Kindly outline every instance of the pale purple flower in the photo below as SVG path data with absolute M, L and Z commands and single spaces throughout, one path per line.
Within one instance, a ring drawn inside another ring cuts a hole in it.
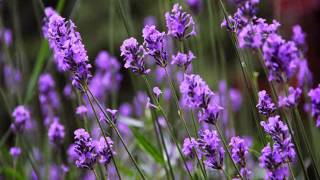
M 192 61 L 195 57 L 191 51 L 189 51 L 188 54 L 183 53 L 179 52 L 175 55 L 172 55 L 172 59 L 171 64 L 174 64 L 178 66 L 178 67 L 182 67 L 186 70 L 191 63 Z
M 188 137 L 184 139 L 184 141 L 182 149 L 183 154 L 188 157 L 193 158 L 195 156 L 194 151 L 194 149 L 197 153 L 198 147 L 199 149 L 197 141 L 193 138 L 189 139 L 191 138 Z
M 118 114 L 118 110 L 117 109 L 113 109 L 107 108 L 107 112 L 113 122 L 115 122 Z
M 319 87 L 310 90 L 308 94 L 309 98 L 310 96 L 311 102 L 311 114 L 316 120 L 316 126 L 319 127 L 320 127 L 320 85 L 317 86 Z
M 218 103 L 213 100 L 211 100 L 208 105 L 204 108 L 201 109 L 198 114 L 198 118 L 200 122 L 203 121 L 210 124 L 215 125 L 216 123 L 220 112 L 223 111 L 224 108 L 219 105 Z
M 3 68 L 3 74 L 5 85 L 9 90 L 10 88 L 10 92 L 15 92 L 19 91 L 21 84 L 22 79 L 21 72 L 17 69 L 12 66 L 5 64 Z
M 159 87 L 155 87 L 153 88 L 153 92 L 156 96 L 158 100 L 160 96 L 162 93 L 163 93 Z
M 18 105 L 14 110 L 12 114 L 13 120 L 14 120 L 12 124 L 11 123 L 11 128 L 16 132 L 21 132 L 25 130 L 28 123 L 30 123 L 31 119 L 31 116 L 29 111 L 25 106 L 21 105 Z
M 21 155 L 21 151 L 20 147 L 11 147 L 9 151 L 11 156 L 14 158 L 12 159 L 16 159 Z
M 119 108 L 119 114 L 123 116 L 131 116 L 132 112 L 132 108 L 130 104 L 128 103 L 122 103 Z
M 279 96 L 279 107 L 283 107 L 292 108 L 298 105 L 301 95 L 302 91 L 299 87 L 295 88 L 294 88 L 290 86 L 288 90 L 288 95 L 286 96 Z
M 276 108 L 275 104 L 273 103 L 271 98 L 267 93 L 265 90 L 263 90 L 258 93 L 258 98 L 259 98 L 257 106 L 256 106 L 259 112 L 260 113 L 266 116 L 269 116 L 275 112 Z
M 172 8 L 171 12 L 166 12 L 165 16 L 166 24 L 168 31 L 168 35 L 169 35 L 179 40 L 187 39 L 189 37 L 194 36 L 196 35 L 196 31 L 195 24 L 191 15 L 185 12 L 183 12 L 182 7 L 178 4 L 174 4 L 173 9 Z
M 50 126 L 48 130 L 48 135 L 50 142 L 57 145 L 62 143 L 63 139 L 64 139 L 65 133 L 64 126 L 57 121 L 54 121 Z
M 97 153 L 98 153 L 100 157 L 99 162 L 104 165 L 107 166 L 111 161 L 113 155 L 115 155 L 115 153 L 112 148 L 113 148 L 113 141 L 108 137 L 106 137 L 107 141 L 107 144 L 104 137 L 100 137 L 99 141 L 97 142 L 96 143 Z
M 132 72 L 142 74 L 148 74 L 150 71 L 150 69 L 146 69 L 144 62 L 144 57 L 145 51 L 142 45 L 139 45 L 137 40 L 135 38 L 131 37 L 131 38 L 125 40 L 121 46 L 120 48 L 121 54 L 121 55 L 124 59 L 125 63 L 124 67 L 131 70 Z
M 88 111 L 89 111 L 87 107 L 85 105 L 81 105 L 77 107 L 76 110 L 76 114 L 81 115 L 79 116 L 83 116 L 87 115 Z
M 293 32 L 292 39 L 299 47 L 305 47 L 306 45 L 306 35 L 303 31 L 300 25 L 295 25 L 294 27 L 293 25 L 292 32 Z
M 153 16 L 148 16 L 144 18 L 144 26 L 149 25 L 150 26 L 154 25 L 154 27 L 157 23 L 157 21 L 155 17 Z
M 305 59 L 301 60 L 300 60 L 298 64 L 298 70 L 297 74 L 298 84 L 299 86 L 303 86 L 304 84 L 311 85 L 313 81 L 313 77 L 312 73 L 309 68 L 308 65 L 308 61 Z
M 187 4 L 194 14 L 198 14 L 202 8 L 202 0 L 185 0 L 186 4 Z
M 242 104 L 243 98 L 240 91 L 238 89 L 232 88 L 229 91 L 230 100 L 231 102 L 231 106 L 233 111 L 239 111 L 239 108 L 240 110 Z

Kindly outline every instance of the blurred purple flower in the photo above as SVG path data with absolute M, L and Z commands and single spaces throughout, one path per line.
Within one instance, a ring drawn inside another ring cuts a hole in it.
M 159 99 L 160 95 L 163 93 L 159 87 L 154 87 L 153 90 L 154 95 L 155 94 L 157 99 Z
M 105 166 L 107 166 L 111 161 L 113 155 L 115 155 L 115 153 L 112 148 L 113 146 L 113 142 L 109 137 L 105 138 L 107 139 L 107 144 L 106 141 L 104 138 L 105 137 L 100 137 L 100 140 L 95 143 L 97 143 L 96 148 L 97 146 L 97 152 L 100 156 L 100 158 L 99 162 Z
M 184 141 L 182 151 L 184 155 L 191 158 L 195 157 L 194 151 L 198 154 L 199 149 L 198 142 L 197 143 L 196 139 L 187 137 L 187 138 L 184 139 Z
M 56 145 L 57 145 L 61 144 L 64 138 L 65 134 L 64 126 L 61 124 L 60 124 L 57 120 L 53 122 L 50 126 L 48 131 L 48 135 L 50 142 Z
M 31 119 L 31 116 L 29 111 L 25 106 L 21 105 L 18 105 L 14 110 L 12 114 L 12 116 L 14 120 L 12 124 L 11 123 L 11 128 L 12 128 L 14 132 L 21 132 L 25 130 L 28 123 L 30 123 Z
M 198 14 L 201 10 L 202 8 L 202 0 L 185 0 L 186 4 L 187 4 L 194 14 Z
M 11 156 L 14 158 L 12 159 L 16 159 L 21 155 L 21 151 L 20 147 L 11 147 L 9 151 Z
M 186 69 L 187 71 L 188 66 L 190 65 L 192 61 L 195 57 L 191 51 L 189 51 L 188 54 L 180 53 L 179 51 L 176 55 L 172 55 L 172 59 L 171 64 L 174 64 L 178 66 L 179 67 L 183 67 L 185 71 Z
M 278 100 L 279 102 L 279 107 L 284 107 L 284 106 L 288 108 L 292 108 L 298 105 L 301 95 L 302 91 L 299 87 L 295 88 L 294 88 L 290 86 L 288 90 L 288 95 L 286 96 L 279 96 Z
M 317 86 L 319 87 L 310 90 L 308 93 L 309 98 L 310 96 L 311 102 L 311 114 L 315 119 L 316 117 L 316 126 L 319 127 L 320 127 L 320 85 Z

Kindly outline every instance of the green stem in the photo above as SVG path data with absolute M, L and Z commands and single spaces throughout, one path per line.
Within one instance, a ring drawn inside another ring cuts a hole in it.
M 86 91 L 88 91 L 92 97 L 94 101 L 98 106 L 101 111 L 106 118 L 109 124 L 115 131 L 120 140 L 129 156 L 135 167 L 138 171 L 138 172 L 143 180 L 145 180 L 145 177 L 134 158 L 133 157 L 124 141 L 119 131 L 115 125 L 114 123 L 109 116 L 102 107 L 98 100 L 96 98 L 92 93 L 89 88 L 88 88 L 86 84 L 85 87 Z
M 225 168 L 221 168 L 221 171 L 228 180 L 232 180 L 231 179 L 230 177 L 224 169 Z
M 0 143 L 0 149 L 4 143 L 5 143 L 12 131 L 13 130 L 9 127 L 7 131 L 5 133 L 1 138 Z
M 292 177 L 292 180 L 296 180 L 295 179 L 294 173 L 290 164 L 291 163 L 287 163 L 288 165 L 288 167 Z
M 222 132 L 217 124 L 215 124 L 216 129 L 218 133 L 223 144 L 224 148 L 228 155 L 232 163 L 238 174 L 240 178 L 241 179 L 243 180 L 243 178 L 241 174 L 239 169 L 236 164 L 233 160 L 230 152 L 228 148 L 228 146 L 225 139 L 224 138 L 223 134 L 222 133 Z

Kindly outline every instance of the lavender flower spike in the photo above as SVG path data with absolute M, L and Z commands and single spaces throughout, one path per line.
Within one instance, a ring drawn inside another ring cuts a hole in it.
M 292 108 L 298 105 L 299 101 L 302 91 L 298 86 L 296 89 L 292 87 L 289 87 L 288 91 L 288 95 L 286 96 L 279 96 L 279 107 L 283 107 Z
M 316 118 L 316 126 L 319 127 L 320 127 L 320 83 L 317 88 L 311 89 L 308 94 L 309 98 L 310 96 L 311 102 L 311 113 L 314 118 Z
M 64 125 L 63 127 L 62 123 L 61 125 L 57 120 L 53 122 L 50 126 L 48 131 L 48 135 L 50 142 L 54 144 L 58 144 L 62 143 L 63 139 L 65 135 Z
M 16 132 L 21 132 L 25 130 L 27 123 L 29 123 L 31 119 L 31 116 L 29 111 L 25 106 L 21 105 L 15 108 L 12 114 L 13 119 L 14 117 L 14 122 L 12 123 L 11 128 Z
M 259 113 L 260 113 L 266 116 L 270 116 L 275 111 L 276 107 L 274 103 L 273 103 L 271 98 L 267 93 L 265 90 L 263 90 L 259 92 L 258 95 L 259 98 L 258 103 L 256 107 L 258 108 Z
M 179 67 L 184 67 L 185 71 L 191 63 L 194 58 L 195 58 L 194 54 L 190 51 L 189 50 L 188 54 L 186 54 L 179 52 L 175 55 L 172 55 L 172 60 L 171 64 L 174 64 L 178 66 Z
M 21 151 L 20 147 L 11 147 L 10 150 L 10 155 L 14 158 L 12 159 L 16 159 L 21 155 Z
M 189 37 L 196 35 L 195 24 L 191 15 L 187 13 L 182 11 L 182 7 L 178 4 L 174 4 L 172 11 L 171 9 L 171 14 L 170 12 L 166 12 L 165 17 L 166 21 L 166 25 L 168 29 L 168 35 L 169 35 L 181 41 L 181 40 L 186 39 Z
M 197 152 L 199 152 L 198 142 L 193 138 L 190 139 L 189 137 L 185 138 L 184 141 L 182 151 L 184 155 L 188 157 L 193 158 L 195 155 L 193 151 L 194 148 Z M 196 154 L 200 155 L 200 153 L 198 153 Z
M 160 33 L 156 28 L 156 27 L 152 25 L 153 26 L 146 25 L 143 30 L 144 46 L 145 44 L 146 49 L 146 53 L 154 58 L 156 62 L 156 64 L 162 67 L 166 67 L 167 65 L 168 57 L 167 53 L 168 54 L 165 49 L 165 34 L 164 32 Z
M 99 161 L 100 163 L 105 165 L 106 167 L 109 164 L 112 158 L 112 156 L 116 154 L 113 150 L 112 148 L 113 146 L 113 142 L 108 136 L 107 139 L 107 144 L 106 142 L 104 138 L 105 137 L 101 137 L 99 141 L 98 141 L 96 146 L 97 148 L 97 152 L 100 156 L 100 160 Z
M 120 48 L 121 54 L 121 55 L 124 59 L 125 63 L 124 67 L 131 70 L 132 72 L 142 74 L 147 74 L 151 71 L 150 70 L 145 68 L 144 59 L 145 50 L 144 50 L 143 46 L 139 45 L 136 39 L 132 37 L 130 38 L 125 40 L 121 46 Z

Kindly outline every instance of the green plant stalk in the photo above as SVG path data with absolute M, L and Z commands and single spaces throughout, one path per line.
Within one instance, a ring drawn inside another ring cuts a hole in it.
M 164 149 L 167 160 L 168 165 L 170 172 L 170 173 L 172 180 L 175 179 L 174 176 L 174 175 L 169 155 L 167 151 L 166 144 L 165 144 L 161 128 L 157 118 L 154 119 L 154 120 L 159 130 L 159 135 L 161 139 L 161 143 Z M 152 101 L 157 101 L 152 92 L 151 87 L 146 76 L 144 75 L 143 74 L 143 78 L 147 87 L 147 91 L 150 97 L 152 97 Z M 154 113 L 153 111 L 152 109 L 152 113 Z M 156 130 L 156 134 L 158 134 L 157 132 Z M 156 114 L 155 115 L 156 117 Z
M 174 87 L 173 81 L 172 80 L 168 73 L 167 68 L 163 68 L 165 69 L 166 76 L 169 81 L 170 87 L 172 92 L 173 92 L 176 105 L 178 109 L 178 114 L 180 119 L 183 123 L 184 127 L 187 132 L 187 134 L 190 140 L 191 140 L 191 135 L 189 129 L 188 129 L 186 121 L 183 116 L 181 108 L 179 104 L 179 99 Z M 198 162 L 200 166 L 200 168 L 205 179 L 207 179 L 207 175 L 204 168 L 203 168 L 197 152 L 193 149 L 195 154 Z
M 236 164 L 233 160 L 230 152 L 228 148 L 228 146 L 222 132 L 216 123 L 215 125 L 214 125 L 218 133 L 223 144 L 224 148 L 228 155 L 233 165 L 236 170 L 238 175 L 239 175 L 240 179 L 244 180 L 244 179 L 241 174 L 239 169 Z
M 96 98 L 92 93 L 90 89 L 85 84 L 86 88 L 86 91 L 90 94 L 94 101 L 98 106 L 101 111 L 106 118 L 109 124 L 115 131 L 120 140 L 129 156 L 135 167 L 137 169 L 139 174 L 143 180 L 145 180 L 145 177 L 134 158 L 133 157 L 124 141 L 118 129 L 114 123 L 109 116 L 102 107 L 98 100 Z
M 231 178 L 230 177 L 224 169 L 225 168 L 221 168 L 220 172 L 221 171 L 223 173 L 227 180 L 231 180 Z
M 108 149 L 111 149 L 108 143 L 108 141 L 105 133 L 100 122 L 95 109 L 92 102 L 90 97 L 88 93 L 87 86 L 84 87 L 84 88 L 86 96 L 87 96 L 91 107 L 94 113 L 95 118 L 99 126 L 101 132 L 108 147 Z M 111 152 L 111 158 L 113 163 L 116 170 L 116 172 L 120 180 L 121 180 L 121 177 L 119 172 L 118 169 L 117 165 L 114 158 L 113 154 Z
M 291 166 L 290 163 L 287 163 L 289 168 L 289 170 L 291 174 L 292 180 L 295 180 L 295 176 Z
M 176 140 L 176 137 L 175 139 L 174 134 L 172 130 L 173 128 L 172 129 L 170 122 L 169 124 L 168 118 L 166 114 L 162 108 L 159 102 L 156 98 L 153 97 L 154 96 L 152 93 L 152 96 L 153 98 L 157 104 L 157 106 L 160 112 L 163 116 L 166 122 L 166 123 L 168 126 L 169 133 L 177 148 L 180 156 L 182 159 L 186 169 L 191 179 L 193 179 L 193 178 L 189 169 L 187 165 L 184 157 L 180 147 Z M 144 76 L 143 75 L 146 84 L 147 84 L 149 90 L 151 88 L 150 83 L 149 85 L 148 79 Z

